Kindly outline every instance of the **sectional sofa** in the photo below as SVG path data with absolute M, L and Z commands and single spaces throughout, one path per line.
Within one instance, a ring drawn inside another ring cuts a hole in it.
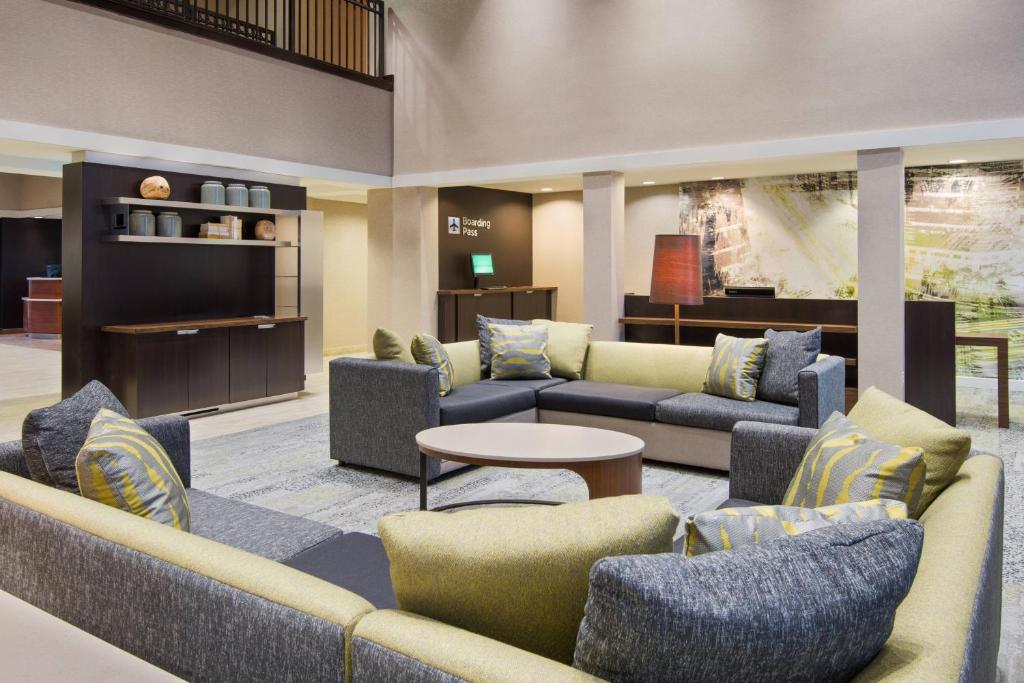
M 455 372 L 452 393 L 439 398 L 437 371 L 427 366 L 399 361 L 379 361 L 371 358 L 344 357 L 330 361 L 330 455 L 340 463 L 363 466 L 418 477 L 420 464 L 414 435 L 421 430 L 441 425 L 491 421 L 543 422 L 599 427 L 632 434 L 646 441 L 644 458 L 728 471 L 730 434 L 737 421 L 749 421 L 817 428 L 834 411 L 845 411 L 845 359 L 826 355 L 798 373 L 799 405 L 788 405 L 759 400 L 747 402 L 706 394 L 701 391 L 713 349 L 708 347 L 597 341 L 590 343 L 581 380 L 482 380 L 478 341 L 445 344 Z M 464 465 L 429 460 L 428 479 Z

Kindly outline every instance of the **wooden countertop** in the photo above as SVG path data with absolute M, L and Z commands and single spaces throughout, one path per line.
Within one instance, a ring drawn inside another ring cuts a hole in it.
M 855 334 L 858 328 L 854 325 L 826 324 L 810 323 L 753 321 L 741 320 L 724 320 L 680 318 L 680 326 L 687 327 L 705 327 L 735 329 L 768 329 L 802 331 L 810 330 L 820 326 L 825 333 Z M 671 326 L 675 324 L 674 318 L 637 317 L 624 317 L 619 319 L 620 324 L 649 325 L 660 325 Z
M 516 292 L 551 291 L 557 290 L 557 287 L 551 286 L 510 286 L 500 289 L 460 289 L 438 290 L 438 295 L 477 295 L 498 294 Z
M 222 328 L 252 326 L 270 324 L 279 324 L 305 321 L 307 316 L 263 317 L 250 317 L 244 317 L 174 322 L 140 324 L 130 325 L 110 325 L 102 327 L 100 331 L 121 334 L 146 334 L 172 332 L 181 330 Z

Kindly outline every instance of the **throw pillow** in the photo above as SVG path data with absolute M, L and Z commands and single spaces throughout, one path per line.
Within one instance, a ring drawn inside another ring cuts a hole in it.
M 167 453 L 157 440 L 132 420 L 107 409 L 101 409 L 92 422 L 87 439 L 77 456 L 75 464 L 76 476 L 82 496 L 145 518 L 153 520 L 184 531 L 190 531 L 190 510 L 187 492 Z
M 414 362 L 412 355 L 408 348 L 400 337 L 392 331 L 384 328 L 378 328 L 373 335 L 372 345 L 375 356 L 378 360 L 399 360 L 407 362 Z
M 573 380 L 582 380 L 584 367 L 594 325 L 577 323 L 557 322 L 548 320 L 538 319 L 532 321 L 532 325 L 544 325 L 548 331 L 548 355 L 550 359 L 552 376 Z
M 849 418 L 863 427 L 864 431 L 872 437 L 884 441 L 923 448 L 926 467 L 924 489 L 917 507 L 911 509 L 911 517 L 919 517 L 937 496 L 952 482 L 970 452 L 972 443 L 969 432 L 951 426 L 929 414 L 894 397 L 874 387 L 870 387 L 862 395 L 849 413 Z
M 438 370 L 440 396 L 447 396 L 453 388 L 454 370 L 443 344 L 431 335 L 421 334 L 413 338 L 411 345 L 411 353 L 416 363 L 430 366 Z
M 551 363 L 547 355 L 548 341 L 548 329 L 543 325 L 527 325 L 523 326 L 490 324 L 492 355 L 491 378 L 504 380 L 515 379 L 551 379 Z
M 481 376 L 485 378 L 490 376 L 492 361 L 491 334 L 489 327 L 490 324 L 510 325 L 528 325 L 530 321 L 509 319 L 491 318 L 477 314 L 476 319 L 476 325 L 478 330 L 480 363 L 481 369 Z
M 915 447 L 903 447 L 877 441 L 868 437 L 862 428 L 840 413 L 835 411 L 825 422 L 809 444 L 783 499 L 783 504 L 788 506 L 817 507 L 878 498 L 901 501 L 912 511 L 917 509 L 925 481 L 926 468 L 922 449 Z
M 670 552 L 679 517 L 665 498 L 651 496 L 622 496 L 560 505 L 465 510 L 457 513 L 419 512 L 393 514 L 380 519 L 378 530 L 390 562 L 392 581 L 399 608 L 477 633 L 562 662 L 571 662 L 578 628 L 587 596 L 588 576 L 595 561 L 611 555 Z
M 79 493 L 75 465 L 76 457 L 89 432 L 93 419 L 100 410 L 105 408 L 126 416 L 128 412 L 108 388 L 98 381 L 91 381 L 72 396 L 52 406 L 31 411 L 26 417 L 23 423 L 22 445 L 28 468 L 34 480 L 71 492 Z
M 798 376 L 800 371 L 815 362 L 821 350 L 821 326 L 807 332 L 766 330 L 765 336 L 767 347 L 763 370 L 757 386 L 758 399 L 793 405 L 798 405 Z
M 747 339 L 718 334 L 712 354 L 711 362 L 706 375 L 703 392 L 744 401 L 755 401 L 758 381 L 763 367 L 767 342 L 762 338 Z
M 800 681 L 849 681 L 877 655 L 891 634 L 895 612 L 913 584 L 925 532 L 916 521 L 886 520 L 838 525 L 811 531 L 798 537 L 688 558 L 679 554 L 615 557 L 599 560 L 592 570 L 588 598 L 575 652 L 574 666 L 605 681 L 685 681 L 692 683 L 731 681 L 785 682 Z
M 907 507 L 903 502 L 877 499 L 815 508 L 780 506 L 757 506 L 719 509 L 700 513 L 687 520 L 685 555 L 690 557 L 712 551 L 729 550 L 746 545 L 762 543 L 788 536 L 795 536 L 817 528 L 843 523 L 884 519 L 907 519 Z

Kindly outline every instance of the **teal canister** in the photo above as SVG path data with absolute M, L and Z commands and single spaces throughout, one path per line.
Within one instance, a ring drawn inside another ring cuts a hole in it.
M 148 210 L 140 210 L 131 211 L 129 221 L 129 233 L 133 236 L 155 236 L 155 218 L 152 212 Z
M 225 205 L 225 190 L 224 186 L 220 181 L 208 180 L 203 183 L 201 187 L 201 196 L 200 201 L 204 204 L 208 204 Z
M 179 214 L 175 212 L 162 212 L 157 217 L 157 235 L 161 237 L 182 237 L 182 220 Z
M 271 208 L 271 194 L 269 189 L 265 186 L 252 186 L 248 191 L 249 206 L 255 208 Z
M 228 206 L 248 207 L 248 191 L 245 185 L 234 183 L 228 185 L 226 192 Z

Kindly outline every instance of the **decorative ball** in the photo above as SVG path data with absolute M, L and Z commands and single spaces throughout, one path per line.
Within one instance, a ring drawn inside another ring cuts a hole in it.
M 142 181 L 140 188 L 140 193 L 143 198 L 150 199 L 167 199 L 170 194 L 170 186 L 168 182 L 164 177 L 158 176 L 151 176 Z
M 255 225 L 255 235 L 258 240 L 273 241 L 276 236 L 276 226 L 274 222 L 266 219 L 261 219 Z

